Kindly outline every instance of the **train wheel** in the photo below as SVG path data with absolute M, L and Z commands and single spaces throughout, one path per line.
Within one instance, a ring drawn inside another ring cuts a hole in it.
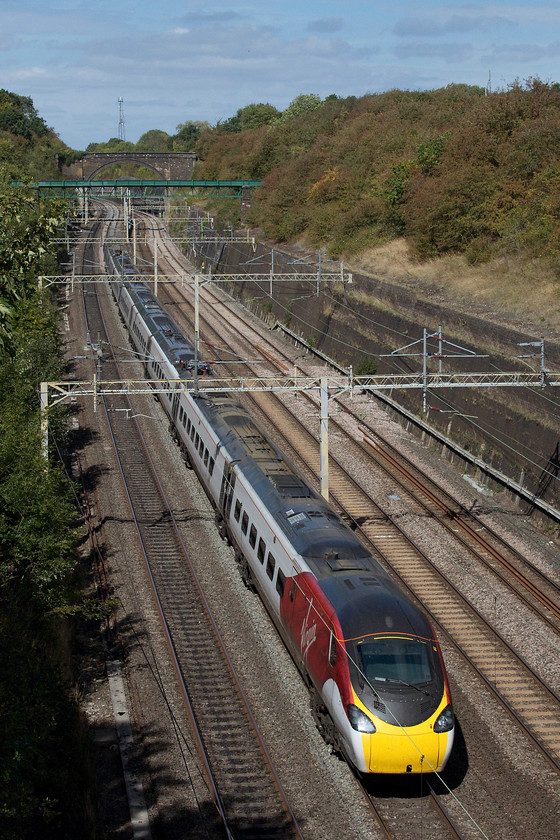
M 183 443 L 180 444 L 180 449 L 183 460 L 187 468 L 191 470 L 194 469 L 187 449 Z
M 235 551 L 235 559 L 238 565 L 243 582 L 247 588 L 254 592 L 256 591 L 255 588 L 254 581 L 251 570 L 247 561 L 243 554 L 237 549 Z
M 337 730 L 325 704 L 315 688 L 311 688 L 310 706 L 318 730 L 326 743 L 331 749 L 332 753 L 342 757 L 342 751 Z
M 215 517 L 217 527 L 220 535 L 223 540 L 229 545 L 231 545 L 231 541 L 229 535 L 227 525 L 220 513 L 216 512 Z

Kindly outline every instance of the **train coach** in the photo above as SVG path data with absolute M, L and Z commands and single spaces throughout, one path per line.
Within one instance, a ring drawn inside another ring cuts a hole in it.
M 453 746 L 455 724 L 445 667 L 434 630 L 422 611 L 414 604 L 328 503 L 305 481 L 259 427 L 249 412 L 231 395 L 204 391 L 195 395 L 171 382 L 169 391 L 160 398 L 186 463 L 195 469 L 214 508 L 220 533 L 232 543 L 245 583 L 257 589 L 311 692 L 311 707 L 318 727 L 328 744 L 362 774 L 412 774 L 443 770 Z M 123 273 L 124 260 L 114 262 L 113 267 L 120 267 L 124 282 L 112 283 L 114 296 L 135 348 L 144 364 L 147 377 L 176 380 L 192 377 L 194 350 L 137 275 Z M 211 374 L 210 365 L 202 362 L 198 372 Z

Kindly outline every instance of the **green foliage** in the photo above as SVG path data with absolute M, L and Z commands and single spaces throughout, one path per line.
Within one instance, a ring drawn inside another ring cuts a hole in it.
M 221 124 L 221 129 L 226 131 L 235 132 L 240 132 L 260 128 L 273 122 L 279 118 L 280 113 L 273 105 L 260 103 L 258 104 L 252 104 L 239 109 L 234 116 L 230 118 Z
M 446 142 L 451 132 L 449 131 L 443 134 L 425 141 L 418 148 L 416 161 L 419 167 L 424 174 L 432 174 L 440 164 L 442 154 L 445 148 Z
M 46 125 L 43 119 L 39 117 L 31 99 L 0 89 L 0 168 L 8 179 L 18 180 L 25 177 L 31 180 L 58 178 L 57 156 L 71 152 Z
M 69 816 L 73 811 L 79 794 L 77 787 L 79 779 L 76 769 L 81 763 L 81 745 L 73 739 L 78 726 L 78 711 L 68 694 L 67 688 L 44 643 L 39 642 L 36 635 L 24 623 L 12 604 L 3 602 L 0 613 L 0 759 L 0 840 L 58 840 L 63 837 L 84 837 L 84 826 Z
M 86 152 L 120 152 L 135 151 L 135 144 L 129 141 L 122 140 L 118 138 L 114 137 L 105 142 L 93 142 L 89 144 L 86 149 Z
M 49 134 L 49 130 L 43 119 L 39 117 L 31 98 L 23 96 L 0 89 L 0 130 L 6 131 L 11 134 L 20 136 L 28 140 L 34 136 L 43 137 Z
M 210 124 L 203 121 L 188 121 L 176 127 L 176 133 L 171 139 L 173 151 L 180 152 L 188 152 L 193 151 L 198 140 L 204 132 L 210 130 Z
M 273 122 L 274 125 L 281 125 L 286 123 L 295 118 L 301 117 L 314 111 L 322 105 L 322 100 L 320 96 L 316 94 L 301 94 L 291 101 L 287 108 Z
M 410 161 L 405 161 L 391 165 L 391 173 L 385 181 L 385 188 L 382 194 L 385 200 L 389 206 L 394 207 L 402 201 L 411 173 L 414 164 Z
M 377 372 L 377 363 L 375 358 L 367 355 L 363 355 L 354 368 L 354 374 L 357 376 L 362 376 L 375 375 Z
M 172 139 L 166 132 L 158 130 L 150 130 L 142 135 L 136 144 L 135 149 L 137 151 L 148 152 L 164 152 L 171 151 L 172 147 Z
M 33 193 L 10 185 L 5 178 L 0 177 L 0 214 L 2 221 L 0 228 L 0 348 L 8 347 L 14 332 L 13 318 L 15 304 L 36 289 L 38 276 L 52 250 L 50 239 L 63 218 L 63 204 L 59 201 L 46 201 L 41 209 L 37 206 Z
M 47 469 L 40 453 L 40 434 L 38 390 L 41 379 L 61 378 L 56 311 L 36 294 L 17 300 L 13 315 L 14 335 L 11 342 L 11 354 L 0 353 L 0 571 L 0 779 L 0 839 L 65 837 L 70 814 L 75 814 L 80 747 L 75 740 L 78 713 L 62 678 L 56 656 L 56 627 L 50 615 L 70 603 L 76 539 L 69 527 L 75 516 L 66 479 L 53 463 Z M 58 426 L 54 416 L 52 429 Z
M 45 292 L 39 294 L 36 277 L 48 257 L 47 240 L 59 218 L 57 205 L 36 206 L 34 196 L 1 183 L 0 202 L 3 224 L 0 230 L 0 278 L 3 300 L 1 322 L 3 345 L 0 354 L 0 580 L 0 840 L 25 840 L 85 836 L 85 827 L 78 811 L 80 776 L 83 761 L 77 709 L 60 670 L 60 615 L 76 600 L 73 585 L 77 538 L 70 527 L 76 516 L 67 479 L 56 463 L 46 464 L 41 455 L 39 388 L 41 381 L 62 379 L 63 371 L 59 351 L 58 313 Z M 50 432 L 60 437 L 62 418 L 59 409 L 50 416 Z

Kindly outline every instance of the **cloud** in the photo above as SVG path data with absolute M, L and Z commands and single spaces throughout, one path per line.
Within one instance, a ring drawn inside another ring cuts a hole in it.
M 447 43 L 408 42 L 397 45 L 394 49 L 394 53 L 397 58 L 402 59 L 417 58 L 442 59 L 448 63 L 453 63 L 464 62 L 473 57 L 474 49 L 471 44 Z
M 398 37 L 411 37 L 415 38 L 424 37 L 438 37 L 445 36 L 451 32 L 471 32 L 494 31 L 501 33 L 506 29 L 513 29 L 518 26 L 513 20 L 503 17 L 479 15 L 454 15 L 446 19 L 438 20 L 427 17 L 409 17 L 398 21 L 393 28 L 393 33 Z
M 549 53 L 545 48 L 534 44 L 512 44 L 510 45 L 496 45 L 485 55 L 485 60 L 489 59 L 505 63 L 518 63 L 537 62 Z
M 35 66 L 35 67 L 22 68 L 14 70 L 10 73 L 10 78 L 13 82 L 30 80 L 40 78 L 46 78 L 48 74 L 44 67 Z
M 231 9 L 225 9 L 220 11 L 210 12 L 196 11 L 183 16 L 178 20 L 182 24 L 187 25 L 191 28 L 198 27 L 205 27 L 218 25 L 225 25 L 246 20 L 247 16 Z
M 508 18 L 496 16 L 487 16 L 481 15 L 477 16 L 453 15 L 444 25 L 445 32 L 488 31 L 495 31 L 501 33 L 505 31 L 518 28 L 518 23 Z
M 338 17 L 331 17 L 329 18 L 324 18 L 311 21 L 306 25 L 306 29 L 311 32 L 322 33 L 329 33 L 338 32 L 343 28 L 344 22 L 342 18 Z
M 399 37 L 433 37 L 442 34 L 443 30 L 442 25 L 432 19 L 425 17 L 420 18 L 416 17 L 411 17 L 398 21 L 393 28 L 393 33 Z

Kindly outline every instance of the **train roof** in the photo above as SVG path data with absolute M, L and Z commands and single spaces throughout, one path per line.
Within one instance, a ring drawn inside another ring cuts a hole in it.
M 180 362 L 188 362 L 194 359 L 194 347 L 185 337 L 175 323 L 162 307 L 155 296 L 141 280 L 128 280 L 123 284 L 131 296 L 148 328 L 155 336 L 170 362 L 180 370 Z
M 262 502 L 280 525 L 298 554 L 302 556 L 317 579 L 319 585 L 336 611 L 345 640 L 362 638 L 373 633 L 395 630 L 432 639 L 433 633 L 425 616 L 401 590 L 380 563 L 318 493 L 300 477 L 278 449 L 269 441 L 247 410 L 230 395 L 203 395 L 198 402 L 236 465 L 250 481 Z
M 218 435 L 221 444 L 226 445 L 233 462 L 243 471 L 270 512 L 280 524 L 299 554 L 303 555 L 313 566 L 318 578 L 322 576 L 322 568 L 327 573 L 343 569 L 366 570 L 371 555 L 343 521 L 332 509 L 319 493 L 297 474 L 291 464 L 267 438 L 248 411 L 228 394 L 205 395 L 198 398 L 198 403 Z
M 336 573 L 320 581 L 321 587 L 335 609 L 346 642 L 361 639 L 370 635 L 398 633 L 433 639 L 433 631 L 429 622 L 424 614 L 407 596 L 380 566 L 380 573 Z

